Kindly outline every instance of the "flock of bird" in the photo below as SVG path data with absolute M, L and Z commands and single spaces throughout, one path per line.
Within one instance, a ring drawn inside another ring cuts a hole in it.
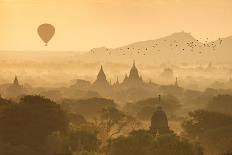
M 220 46 L 222 44 L 223 40 L 220 38 L 216 41 L 211 41 L 213 42 L 208 41 L 208 39 L 207 37 L 205 41 L 201 41 L 197 40 L 185 42 L 179 42 L 176 40 L 171 40 L 163 39 L 165 40 L 154 41 L 154 43 L 148 47 L 142 47 L 144 48 L 133 46 L 133 45 L 125 47 L 114 49 L 105 48 L 104 51 L 110 55 L 111 55 L 113 50 L 119 51 L 120 53 L 120 54 L 124 55 L 131 54 L 129 55 L 135 54 L 144 55 L 144 56 L 148 54 L 148 52 L 159 52 L 163 50 L 162 48 L 163 48 L 164 46 L 166 51 L 168 47 L 170 49 L 168 50 L 179 51 L 182 53 L 186 51 L 192 51 L 190 52 L 196 51 L 200 53 L 200 54 L 204 51 L 208 50 L 213 51 L 211 50 L 215 51 L 219 45 Z M 96 49 L 92 49 L 91 52 L 93 55 L 96 51 Z M 201 37 L 200 40 L 202 40 Z

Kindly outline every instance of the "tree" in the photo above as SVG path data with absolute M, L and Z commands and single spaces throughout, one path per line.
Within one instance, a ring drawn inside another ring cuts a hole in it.
M 122 136 L 112 140 L 112 143 L 110 151 L 110 155 L 145 155 L 146 151 L 150 145 L 153 139 L 152 135 L 148 132 L 144 130 L 137 130 L 139 131 L 134 131 L 130 133 L 127 137 Z
M 35 155 L 39 155 L 38 153 L 33 150 L 29 147 L 24 145 L 18 145 L 14 146 L 16 145 L 6 144 L 0 144 L 0 154 L 3 155 L 33 155 L 31 154 Z
M 222 155 L 232 155 L 232 152 L 229 152 L 221 154 Z
M 154 111 L 156 106 L 160 106 L 159 98 L 158 97 L 156 98 L 150 98 L 136 102 L 137 103 L 131 103 L 127 104 L 124 108 L 127 112 L 133 115 L 137 115 L 139 118 L 144 119 L 148 119 L 149 116 L 152 116 L 153 112 Z M 166 111 L 169 116 L 171 115 L 171 116 L 175 114 L 177 110 L 179 110 L 181 106 L 178 99 L 173 96 L 169 95 L 164 95 L 161 100 L 162 108 Z
M 80 155 L 104 155 L 102 154 L 101 154 L 97 152 L 94 152 L 90 151 L 92 152 L 87 151 L 83 151 L 77 154 Z
M 100 123 L 99 125 L 100 127 L 106 134 L 107 139 L 111 139 L 114 136 L 120 133 L 125 126 L 127 125 L 128 121 L 128 119 L 126 115 L 122 112 L 117 109 L 112 107 L 107 107 L 109 108 L 103 108 L 100 114 Z
M 14 102 L 10 100 L 5 99 L 0 96 L 0 106 L 13 104 Z
M 3 113 L 1 112 L 11 107 L 16 104 L 16 103 L 10 100 L 5 99 L 0 96 L 0 113 Z
M 127 126 L 129 132 L 131 132 L 142 128 L 142 122 L 135 118 L 135 117 L 128 115 L 127 117 L 128 121 Z
M 116 107 L 116 105 L 114 101 L 109 99 L 99 98 L 89 98 L 91 99 L 79 100 L 65 100 L 62 102 L 62 106 L 65 107 L 65 108 L 68 112 L 77 113 L 83 116 L 87 119 L 93 119 L 98 116 L 99 116 L 99 112 L 104 108 L 111 107 Z
M 77 127 L 88 123 L 86 119 L 81 115 L 76 113 L 70 113 L 68 114 L 69 122 L 72 126 L 76 126 Z
M 174 135 L 167 135 L 156 137 L 149 132 L 145 130 L 137 130 L 139 131 L 134 131 L 130 133 L 127 137 L 122 136 L 112 140 L 112 146 L 110 151 L 110 155 L 163 155 L 202 155 L 202 151 L 201 147 L 197 144 L 191 143 L 188 141 Z
M 45 143 L 46 137 L 55 131 L 66 132 L 68 125 L 66 115 L 61 109 L 59 105 L 50 100 L 40 96 L 25 96 L 21 99 L 19 104 L 15 104 L 6 109 L 3 110 L 0 115 L 0 137 L 3 143 L 8 143 L 14 145 L 24 145 L 29 146 L 34 148 L 38 148 Z
M 191 143 L 187 140 L 174 135 L 165 135 L 157 138 L 153 141 L 152 142 L 148 150 L 148 155 L 172 155 L 170 154 L 177 155 L 203 155 L 203 151 L 200 145 L 195 143 Z
M 150 106 L 144 106 L 146 107 L 142 107 L 142 109 L 137 113 L 137 117 L 142 120 L 146 121 L 150 121 L 154 112 L 156 111 L 156 108 L 153 106 L 154 107 Z
M 100 112 L 100 116 L 99 120 L 96 120 L 96 123 L 99 128 L 99 136 L 102 142 L 102 149 L 107 155 L 111 146 L 111 139 L 119 135 L 126 126 L 130 124 L 129 123 L 130 119 L 122 112 L 117 109 L 112 107 L 107 107 L 109 108 L 105 108 Z
M 46 142 L 46 149 L 45 147 L 46 152 L 48 155 L 59 154 L 61 155 L 66 154 L 75 155 L 75 154 L 79 155 L 82 151 L 84 153 L 88 152 L 89 154 L 94 153 L 97 151 L 98 151 L 100 143 L 99 139 L 97 137 L 97 130 L 93 129 L 93 127 L 90 129 L 80 126 L 82 127 L 75 128 L 71 128 L 68 133 L 64 135 L 60 134 L 60 132 L 56 132 L 48 136 Z
M 221 154 L 224 152 L 228 151 L 232 151 L 232 144 L 231 146 L 232 138 L 232 116 L 220 113 L 201 110 L 199 110 L 189 113 L 189 119 L 185 121 L 182 125 L 184 132 L 185 135 L 191 138 L 199 141 L 203 146 L 206 152 L 210 154 Z
M 63 153 L 63 154 L 65 153 L 67 154 L 71 152 L 69 149 L 69 139 L 68 134 L 64 134 L 66 135 L 59 133 L 61 132 L 53 132 L 51 135 L 47 136 L 45 146 L 45 152 L 42 153 L 46 155 L 51 155 L 56 154 L 54 155 L 58 154 L 56 155 Z
M 218 112 L 232 115 L 232 110 L 231 112 L 232 106 L 232 96 L 230 95 L 220 95 L 213 97 L 213 99 L 209 101 L 209 104 L 208 109 L 214 111 Z
M 71 150 L 77 153 L 81 152 L 82 151 L 94 152 L 97 151 L 100 144 L 100 142 L 97 137 L 97 133 L 84 130 L 78 129 L 77 130 L 73 130 L 69 135 L 69 145 L 71 148 Z

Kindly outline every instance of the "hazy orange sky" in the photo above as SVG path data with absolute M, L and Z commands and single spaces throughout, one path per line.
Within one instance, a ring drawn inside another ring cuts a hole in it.
M 191 32 L 196 37 L 208 37 L 211 39 L 215 39 L 219 37 L 224 37 L 232 35 L 232 0 L 0 0 L 0 50 L 70 50 L 74 51 L 78 50 L 88 50 L 95 47 L 107 46 L 108 47 L 116 47 L 137 41 L 153 39 L 167 35 L 179 31 Z M 53 24 L 56 28 L 56 34 L 46 48 L 43 43 L 37 35 L 37 27 L 44 23 L 48 23 Z

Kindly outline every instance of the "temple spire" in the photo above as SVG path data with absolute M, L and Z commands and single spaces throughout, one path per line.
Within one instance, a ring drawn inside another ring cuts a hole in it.
M 116 84 L 119 85 L 118 75 L 117 78 Z
M 178 78 L 176 76 L 175 86 L 178 87 L 179 87 L 178 82 Z
M 158 106 L 156 110 L 153 114 L 151 120 L 150 132 L 156 136 L 157 136 L 165 134 L 170 134 L 173 132 L 169 129 L 167 116 L 166 114 L 163 110 L 161 106 Z M 158 95 L 159 104 L 161 104 L 161 95 Z
M 101 64 L 100 70 L 97 76 L 97 78 L 94 82 L 93 85 L 96 87 L 107 87 L 111 84 L 111 80 L 110 83 L 108 82 L 105 74 L 103 68 L 103 67 Z
M 135 63 L 135 59 L 133 62 L 133 65 L 130 71 L 129 78 L 131 80 L 140 80 L 140 79 L 137 68 L 136 69 Z
M 103 67 L 102 65 L 101 65 L 99 73 L 103 72 L 104 74 Z
M 19 84 L 17 76 L 16 75 L 13 83 L 13 85 L 17 85 L 18 87 Z
M 102 64 L 101 67 L 97 77 L 98 78 L 96 79 L 101 81 L 102 80 L 106 80 L 106 76 L 103 69 L 103 68 Z
M 158 98 L 159 105 L 161 105 L 161 95 L 159 93 Z

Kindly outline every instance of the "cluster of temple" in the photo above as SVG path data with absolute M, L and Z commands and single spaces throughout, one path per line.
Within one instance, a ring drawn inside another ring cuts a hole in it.
M 144 83 L 142 76 L 140 75 L 139 74 L 138 70 L 136 66 L 135 61 L 134 61 L 129 73 L 129 76 L 126 74 L 124 79 L 123 79 L 121 83 L 119 81 L 117 77 L 117 81 L 113 84 L 110 84 L 112 83 L 108 81 L 103 69 L 103 66 L 100 67 L 100 70 L 97 76 L 97 79 L 93 82 L 92 87 L 93 88 L 97 89 L 98 91 L 102 89 L 110 88 L 114 87 L 119 88 L 134 88 L 151 86 L 159 86 L 156 84 L 151 82 L 151 81 L 146 83 L 145 81 Z M 179 88 L 178 81 L 176 77 L 176 80 L 174 84 L 173 85 L 161 86 L 162 89 L 167 89 L 176 91 L 176 88 Z
M 134 60 L 133 65 L 130 71 L 129 76 L 126 74 L 124 79 L 121 84 L 118 79 L 117 77 L 117 81 L 112 85 L 111 84 L 107 79 L 102 66 L 101 67 L 99 72 L 97 76 L 97 79 L 94 81 L 93 86 L 95 88 L 107 88 L 111 86 L 131 87 L 135 87 L 144 86 L 145 84 L 145 82 L 143 80 L 141 74 L 140 76 Z
M 116 87 L 126 87 L 131 88 L 135 87 L 148 86 L 146 85 L 150 83 L 145 83 L 143 80 L 141 74 L 140 76 L 137 68 L 135 64 L 135 62 L 133 62 L 133 65 L 130 71 L 130 74 L 125 76 L 124 80 L 120 83 L 119 84 L 118 77 L 116 82 L 112 85 L 111 84 L 107 79 L 102 66 L 101 67 L 96 79 L 93 83 L 92 85 L 93 87 L 98 89 L 98 90 L 102 89 L 106 89 L 112 87 L 112 86 Z M 162 106 L 159 106 L 153 114 L 151 121 L 150 132 L 155 135 L 172 134 L 173 134 L 173 131 L 169 129 L 168 120 L 165 112 L 162 108 Z M 171 87 L 178 88 L 178 86 L 179 88 L 177 78 L 175 82 L 175 84 Z
M 118 88 L 123 87 L 127 87 L 131 88 L 136 87 L 146 86 L 150 83 L 145 83 L 142 78 L 142 77 L 139 73 L 137 68 L 134 61 L 133 61 L 133 65 L 130 71 L 129 76 L 126 75 L 124 79 L 120 84 L 117 78 L 117 81 L 113 84 L 111 84 L 107 79 L 102 66 L 101 67 L 96 80 L 91 84 L 87 81 L 83 80 L 79 83 L 82 83 L 82 86 L 91 85 L 91 88 L 97 88 L 95 89 L 100 90 L 102 89 L 107 90 L 107 88 L 113 88 L 117 87 Z M 163 110 L 161 106 L 159 106 L 153 114 L 151 121 L 150 132 L 155 135 L 170 134 L 172 134 L 172 132 L 169 128 L 168 124 L 168 120 L 166 114 Z M 15 97 L 19 97 L 27 93 L 26 92 L 25 88 L 19 83 L 17 76 L 15 76 L 13 83 L 8 85 L 4 92 L 4 96 L 10 98 Z M 173 86 L 178 88 L 178 84 L 177 79 L 174 85 Z M 159 96 L 159 102 L 160 100 L 160 94 Z

